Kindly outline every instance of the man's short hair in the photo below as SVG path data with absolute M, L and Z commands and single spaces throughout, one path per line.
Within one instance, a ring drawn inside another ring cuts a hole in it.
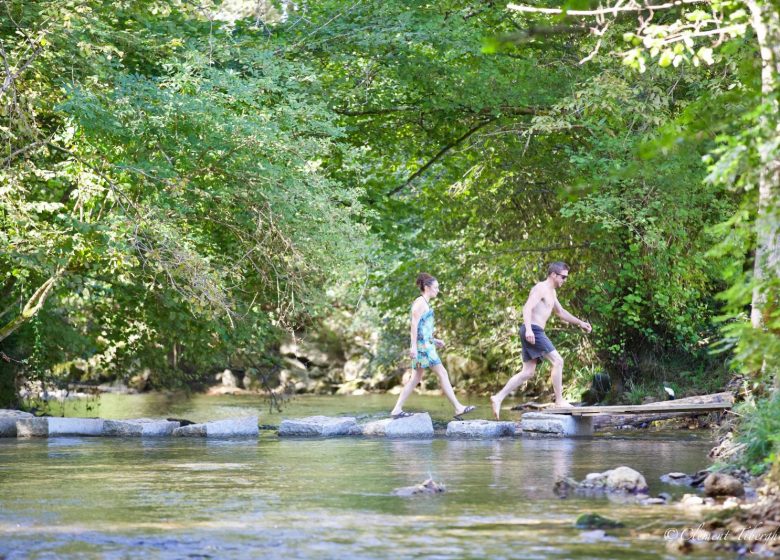
M 565 271 L 569 271 L 569 266 L 565 262 L 557 261 L 550 264 L 548 268 L 548 276 L 554 273 L 559 275 Z

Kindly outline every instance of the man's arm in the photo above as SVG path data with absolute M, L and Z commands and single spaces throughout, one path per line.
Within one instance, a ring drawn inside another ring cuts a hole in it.
M 571 324 L 575 324 L 587 332 L 591 332 L 592 328 L 590 324 L 586 322 L 581 320 L 570 313 L 564 309 L 556 298 L 554 306 L 554 313 L 558 316 L 564 321 Z
M 527 331 L 531 331 L 531 328 L 533 311 L 536 306 L 542 299 L 542 290 L 537 287 L 539 286 L 534 286 L 529 295 L 528 299 L 523 308 L 523 319 Z
M 537 304 L 541 301 L 543 293 L 538 285 L 533 287 L 529 295 L 528 299 L 523 308 L 523 319 L 526 331 L 525 338 L 531 344 L 535 344 L 535 337 L 532 328 L 532 319 L 533 311 Z

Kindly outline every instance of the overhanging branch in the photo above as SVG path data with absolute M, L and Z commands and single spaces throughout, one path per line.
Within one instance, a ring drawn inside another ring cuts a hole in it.
M 461 136 L 450 143 L 444 146 L 426 163 L 416 171 L 403 183 L 387 193 L 387 196 L 392 196 L 406 188 L 418 177 L 422 174 L 451 150 L 451 149 L 460 144 L 476 132 L 485 126 L 495 121 L 497 117 L 494 117 L 481 122 L 474 126 Z

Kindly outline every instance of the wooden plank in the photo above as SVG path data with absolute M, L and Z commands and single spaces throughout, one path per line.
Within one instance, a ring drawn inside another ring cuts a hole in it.
M 568 408 L 548 408 L 543 412 L 553 414 L 562 414 L 578 416 L 605 414 L 635 414 L 658 413 L 693 412 L 706 412 L 726 410 L 732 408 L 733 402 L 711 403 L 674 403 L 674 400 L 661 403 L 653 403 L 642 405 L 591 406 Z

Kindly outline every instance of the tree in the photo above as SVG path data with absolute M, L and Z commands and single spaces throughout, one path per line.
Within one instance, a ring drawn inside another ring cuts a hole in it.
M 777 339 L 780 332 L 780 311 L 778 307 L 780 268 L 780 148 L 780 112 L 777 96 L 780 73 L 780 13 L 774 2 L 759 0 L 742 0 L 713 1 L 685 0 L 656 4 L 631 0 L 587 10 L 548 8 L 510 4 L 509 10 L 529 14 L 546 14 L 561 17 L 586 18 L 596 23 L 591 29 L 600 38 L 625 14 L 637 15 L 638 27 L 623 36 L 633 46 L 621 52 L 624 64 L 644 72 L 646 55 L 657 60 L 661 67 L 689 62 L 695 65 L 713 62 L 713 50 L 751 29 L 761 61 L 761 98 L 759 107 L 750 109 L 759 113 L 758 125 L 751 130 L 749 136 L 742 135 L 719 152 L 720 160 L 714 163 L 710 180 L 741 186 L 749 190 L 756 184 L 758 193 L 754 220 L 755 254 L 753 265 L 750 321 L 755 332 L 753 336 L 758 343 L 743 340 L 741 355 L 749 362 L 759 361 L 762 370 L 767 371 L 767 356 L 771 360 L 770 373 L 774 374 L 776 387 L 780 389 L 780 364 Z M 751 171 L 748 164 L 754 154 L 759 164 L 757 173 Z

